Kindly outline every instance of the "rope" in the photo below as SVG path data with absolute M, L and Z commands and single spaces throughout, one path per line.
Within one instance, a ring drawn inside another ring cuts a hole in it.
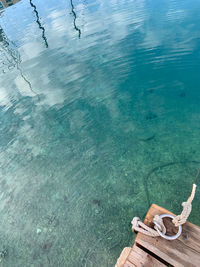
M 132 231 L 134 231 L 142 233 L 146 235 L 154 237 L 159 236 L 158 232 L 155 230 L 149 227 L 142 222 L 139 217 L 134 217 L 131 223 L 132 223 Z
M 181 214 L 175 217 L 172 221 L 176 227 L 177 227 L 183 224 L 187 221 L 187 219 L 189 216 L 192 210 L 192 202 L 194 198 L 196 190 L 196 184 L 193 184 L 193 186 L 191 194 L 187 201 L 182 203 L 183 209 Z
M 155 215 L 153 221 L 154 225 L 154 229 L 151 228 L 144 224 L 138 217 L 134 217 L 132 221 L 132 231 L 134 231 L 139 232 L 152 237 L 156 237 L 160 235 L 157 230 L 158 230 L 164 234 L 165 236 L 166 230 L 162 218 L 161 219 L 159 215 Z M 191 193 L 187 201 L 182 203 L 183 209 L 181 214 L 175 217 L 172 221 L 176 227 L 178 227 L 185 223 L 190 214 L 192 210 L 192 202 L 195 196 L 196 190 L 196 182 L 200 174 L 200 167 L 194 180 L 194 181 Z
M 191 194 L 188 199 L 187 202 L 183 202 L 182 204 L 183 208 L 182 213 L 174 218 L 172 222 L 174 223 L 174 225 L 178 227 L 179 226 L 185 223 L 190 214 L 192 210 L 192 202 L 195 196 L 196 190 L 196 183 L 198 178 L 200 174 L 200 167 L 196 175 L 194 180 Z
M 199 169 L 194 180 L 193 184 L 196 184 L 197 182 L 197 180 L 200 174 L 200 167 Z
M 134 217 L 131 223 L 132 223 L 132 231 L 134 231 L 139 232 L 152 237 L 156 237 L 160 235 L 159 234 L 156 229 L 158 229 L 164 233 L 164 234 L 166 233 L 166 229 L 161 218 L 160 219 L 159 215 L 155 215 L 153 221 L 155 225 L 155 227 L 154 225 L 155 230 L 149 227 L 141 221 L 139 217 Z

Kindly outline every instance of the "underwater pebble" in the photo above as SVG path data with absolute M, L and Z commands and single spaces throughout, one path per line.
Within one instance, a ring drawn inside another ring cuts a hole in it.
M 40 234 L 42 232 L 41 229 L 37 228 L 37 234 Z

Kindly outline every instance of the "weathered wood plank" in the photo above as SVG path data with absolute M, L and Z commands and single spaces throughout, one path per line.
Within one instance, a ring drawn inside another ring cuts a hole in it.
M 144 247 L 150 251 L 170 264 L 177 267 L 200 267 L 200 227 L 187 222 L 187 223 L 183 225 L 183 231 L 181 236 L 177 239 L 172 241 L 166 240 L 160 237 L 154 238 L 138 233 L 135 242 L 141 246 Z M 152 226 L 152 221 L 155 214 L 159 215 L 164 213 L 168 213 L 173 214 L 168 211 L 154 204 L 153 204 L 146 215 L 145 222 L 147 225 Z M 168 234 L 174 234 L 174 230 L 171 226 L 169 221 L 165 221 L 168 230 L 169 228 Z
M 137 266 L 133 264 L 127 260 L 126 260 L 125 264 L 121 266 L 126 267 L 137 267 Z
M 166 267 L 166 265 L 162 263 L 144 251 L 135 245 L 134 244 L 133 248 L 130 253 L 127 259 L 130 262 L 135 266 L 140 267 Z
M 119 258 L 115 267 L 156 267 L 166 267 L 166 265 L 162 263 L 144 251 L 135 245 L 134 244 L 133 248 L 129 248 L 129 247 L 123 249 L 123 250 Z
M 119 257 L 115 266 L 116 267 L 120 267 L 124 266 L 125 263 L 132 249 L 131 247 L 125 247 L 121 253 L 120 257 Z M 129 265 L 125 266 L 128 267 L 128 266 Z M 132 267 L 131 264 L 130 267 Z

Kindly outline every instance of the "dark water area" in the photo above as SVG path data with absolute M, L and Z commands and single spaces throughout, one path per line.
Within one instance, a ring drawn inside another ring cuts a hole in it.
M 0 11 L 0 175 L 0 266 L 12 267 L 47 266 L 113 266 L 123 248 L 133 244 L 135 235 L 131 231 L 131 220 L 135 215 L 143 219 L 151 203 L 156 203 L 178 214 L 182 211 L 181 203 L 188 198 L 194 178 L 200 165 L 200 83 L 199 79 L 200 61 L 200 1 L 173 1 L 99 0 L 55 1 L 23 0 Z M 198 186 L 190 221 L 200 226 L 199 206 L 200 202 Z

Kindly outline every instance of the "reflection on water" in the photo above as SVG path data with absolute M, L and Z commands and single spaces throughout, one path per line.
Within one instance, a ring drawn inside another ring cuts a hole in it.
M 200 164 L 199 143 L 199 123 L 200 119 L 199 100 L 199 34 L 198 25 L 200 17 L 198 10 L 200 4 L 196 1 L 189 2 L 131 1 L 53 1 L 23 0 L 14 6 L 4 10 L 0 17 L 0 181 L 0 232 L 1 236 L 0 259 L 5 266 L 113 266 L 123 247 L 133 244 L 133 236 L 130 223 L 133 216 L 144 216 L 150 203 L 154 202 L 177 213 L 181 212 L 181 203 L 188 197 L 193 179 Z M 190 221 L 199 224 L 198 206 L 200 201 L 197 196 L 194 203 Z
M 33 6 L 34 12 L 35 14 L 37 19 L 36 20 L 37 23 L 39 27 L 42 31 L 42 37 L 44 40 L 46 48 L 48 48 L 48 43 L 47 39 L 45 35 L 45 29 L 41 24 L 39 17 L 38 10 L 37 12 L 37 7 L 33 4 L 32 0 L 30 0 L 30 4 L 32 8 Z
M 81 30 L 77 27 L 76 22 L 77 17 L 75 11 L 74 7 L 73 2 L 74 1 L 70 0 L 72 10 L 71 8 L 71 10 L 74 17 L 74 26 L 75 30 L 78 32 L 79 39 L 81 36 Z

